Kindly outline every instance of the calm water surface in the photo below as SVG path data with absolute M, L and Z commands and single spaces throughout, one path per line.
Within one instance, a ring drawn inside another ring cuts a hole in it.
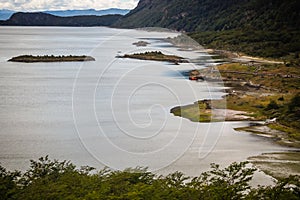
M 212 62 L 207 54 L 202 52 L 182 51 L 158 39 L 176 35 L 175 33 L 149 32 L 139 30 L 121 30 L 98 27 L 94 28 L 30 27 L 1 27 L 0 32 L 0 160 L 1 164 L 11 170 L 16 169 L 23 170 L 28 168 L 30 159 L 35 159 L 47 155 L 53 158 L 70 160 L 78 166 L 88 165 L 100 168 L 105 165 L 117 169 L 123 169 L 127 167 L 144 166 L 163 174 L 178 170 L 190 175 L 196 175 L 209 168 L 210 163 L 215 162 L 224 166 L 234 161 L 244 161 L 248 157 L 262 153 L 285 150 L 267 140 L 244 133 L 236 133 L 232 128 L 247 125 L 246 122 L 199 124 L 172 115 L 168 112 L 173 106 L 191 104 L 199 99 L 212 98 L 219 98 L 224 94 L 221 87 L 203 82 L 191 82 L 182 77 L 180 72 L 195 67 L 200 68 Z M 147 51 L 158 50 L 168 54 L 174 54 L 200 61 L 201 65 L 196 66 L 191 64 L 172 65 L 167 63 L 116 58 L 116 56 L 126 53 Z M 45 55 L 92 55 L 97 61 L 82 63 L 9 63 L 7 59 L 22 54 Z M 140 40 L 145 40 L 151 44 L 146 47 L 137 47 L 131 44 Z

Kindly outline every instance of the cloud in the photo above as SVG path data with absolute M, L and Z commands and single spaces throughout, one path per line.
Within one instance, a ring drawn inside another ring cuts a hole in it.
M 32 11 L 53 10 L 57 10 L 78 9 L 102 9 L 113 8 L 132 9 L 136 6 L 139 0 L 0 0 L 0 9 L 7 9 L 19 11 Z

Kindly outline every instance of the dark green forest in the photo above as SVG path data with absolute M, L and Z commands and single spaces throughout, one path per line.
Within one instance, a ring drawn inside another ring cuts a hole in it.
M 120 21 L 116 23 L 116 26 L 129 28 L 146 27 L 162 27 L 189 32 L 198 31 L 219 31 L 236 29 L 259 30 L 265 31 L 266 30 L 272 31 L 285 30 L 299 30 L 300 26 L 299 17 L 300 19 L 300 2 L 297 0 L 287 0 L 283 1 L 279 0 L 225 0 L 169 0 L 165 1 L 155 0 L 140 0 L 138 6 L 128 14 L 122 17 Z
M 260 186 L 256 188 L 252 188 L 249 184 L 256 169 L 247 167 L 247 162 L 238 163 L 234 163 L 224 169 L 216 164 L 211 164 L 211 170 L 203 173 L 196 177 L 188 177 L 180 172 L 175 172 L 166 176 L 158 176 L 144 168 L 127 169 L 123 171 L 114 171 L 106 168 L 96 172 L 94 168 L 85 166 L 78 169 L 77 167 L 68 161 L 50 160 L 48 156 L 40 158 L 38 161 L 31 160 L 31 164 L 29 169 L 23 173 L 17 171 L 13 172 L 8 171 L 4 168 L 0 166 L 0 199 L 18 199 L 22 200 L 31 199 L 50 199 L 131 199 L 210 199 L 276 199 L 300 199 L 300 177 L 294 176 L 280 180 L 273 186 Z

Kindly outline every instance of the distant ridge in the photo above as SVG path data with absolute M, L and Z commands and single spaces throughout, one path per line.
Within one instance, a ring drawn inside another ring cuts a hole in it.
M 57 16 L 64 17 L 86 15 L 93 15 L 97 16 L 110 15 L 126 15 L 131 10 L 126 9 L 110 8 L 109 9 L 99 10 L 92 9 L 76 10 L 52 10 L 38 11 L 44 13 L 51 14 Z M 5 20 L 9 19 L 12 15 L 13 14 L 18 12 L 16 11 L 4 9 L 2 10 L 0 10 L 0 20 Z
M 101 16 L 106 15 L 117 15 L 115 14 L 121 15 L 125 15 L 131 11 L 127 9 L 109 8 L 111 9 L 99 10 L 92 9 L 80 10 L 60 10 L 46 11 L 42 11 L 42 12 L 50 14 L 57 16 L 65 17 L 66 16 L 72 16 L 89 15 Z
M 15 13 L 15 11 L 4 9 L 2 10 L 0 10 L 0 20 L 6 20 L 10 18 L 13 13 Z
M 85 16 L 63 17 L 56 16 L 49 14 L 40 12 L 34 13 L 29 13 L 17 12 L 19 13 L 14 13 L 8 20 L 4 21 L 0 21 L 0 25 L 17 26 L 110 26 L 122 17 L 122 15 L 114 15 L 92 16 L 93 15 Z

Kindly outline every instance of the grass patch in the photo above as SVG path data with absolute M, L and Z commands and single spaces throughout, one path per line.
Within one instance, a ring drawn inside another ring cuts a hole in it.
M 269 124 L 268 127 L 272 129 L 281 131 L 287 133 L 288 139 L 291 141 L 300 141 L 300 134 L 299 130 L 292 127 L 287 126 L 277 123 L 275 124 Z
M 190 120 L 194 122 L 209 122 L 216 121 L 212 118 L 212 114 L 210 109 L 207 109 L 207 105 L 204 103 L 200 101 L 199 102 L 195 102 L 194 104 L 184 106 L 180 106 L 173 108 L 172 108 L 170 112 L 174 114 L 175 116 L 179 116 Z

